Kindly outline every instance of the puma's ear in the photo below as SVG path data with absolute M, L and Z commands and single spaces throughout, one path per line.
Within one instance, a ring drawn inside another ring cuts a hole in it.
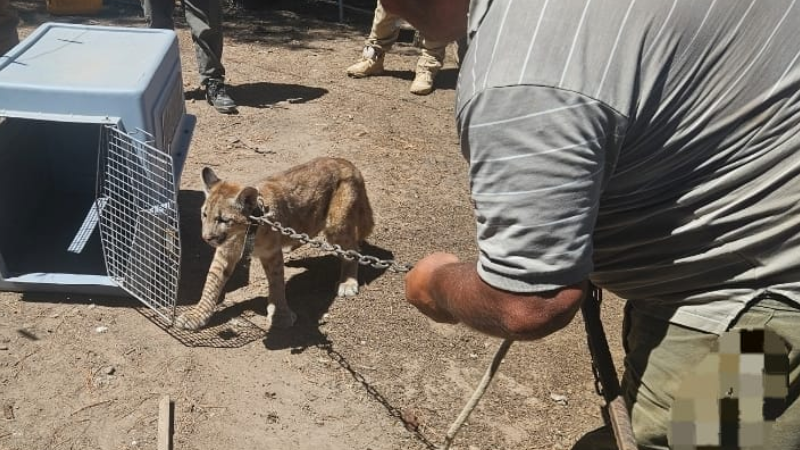
M 252 187 L 246 187 L 237 195 L 237 204 L 240 205 L 243 214 L 249 215 L 258 208 L 258 199 L 259 193 L 257 189 Z
M 204 184 L 204 191 L 207 197 L 212 187 L 221 181 L 212 169 L 208 167 L 204 167 L 202 170 L 202 177 Z

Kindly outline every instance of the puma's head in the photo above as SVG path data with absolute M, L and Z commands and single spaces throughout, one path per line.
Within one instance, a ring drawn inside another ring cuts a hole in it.
M 213 247 L 217 247 L 223 245 L 230 240 L 243 239 L 250 222 L 249 218 L 258 205 L 258 190 L 252 187 L 243 187 L 234 183 L 222 181 L 209 167 L 202 169 L 202 178 L 204 183 L 205 201 L 201 209 L 202 227 L 202 238 Z

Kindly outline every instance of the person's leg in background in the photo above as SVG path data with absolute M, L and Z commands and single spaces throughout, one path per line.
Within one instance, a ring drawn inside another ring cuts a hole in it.
M 145 18 L 147 19 L 149 28 L 168 29 L 172 30 L 174 27 L 173 13 L 175 5 L 174 0 L 142 0 L 142 6 Z
M 186 20 L 190 28 L 195 49 L 201 86 L 204 90 L 208 102 L 219 111 L 225 113 L 231 113 L 236 111 L 236 106 L 232 99 L 228 96 L 224 82 L 225 70 L 221 62 L 223 44 L 222 39 L 222 9 L 220 0 L 191 0 L 182 2 L 185 13 Z M 175 5 L 175 0 L 142 0 L 142 7 L 150 28 L 169 29 L 174 29 L 174 21 L 173 16 Z
M 384 58 L 385 54 L 394 44 L 397 40 L 399 35 L 398 16 L 389 13 L 384 10 L 382 4 L 378 1 L 375 11 L 371 30 L 369 35 L 365 42 L 361 60 L 347 68 L 347 74 L 352 77 L 359 78 L 381 74 L 384 69 Z
M 434 41 L 428 39 L 422 36 L 422 53 L 417 63 L 415 73 L 415 78 L 411 85 L 410 92 L 419 95 L 426 95 L 433 91 L 434 81 L 443 64 L 446 52 L 448 42 Z
M 18 18 L 16 13 L 10 4 L 10 0 L 0 0 L 0 55 L 4 54 L 19 42 L 17 27 L 18 23 Z
M 396 42 L 399 36 L 400 30 L 398 23 L 401 18 L 385 11 L 379 0 L 374 13 L 372 28 L 369 35 L 365 42 L 361 60 L 347 68 L 347 75 L 358 78 L 382 74 L 384 70 L 384 60 L 385 54 Z M 422 36 L 422 52 L 415 69 L 415 78 L 409 91 L 418 95 L 428 95 L 433 89 L 434 79 L 443 65 L 446 49 L 448 43 L 429 40 Z
M 221 0 L 183 0 L 186 20 L 190 28 L 195 49 L 201 86 L 205 89 L 207 101 L 218 111 L 222 113 L 236 113 L 236 105 L 227 92 L 225 84 L 225 69 L 222 63 L 223 45 L 222 20 L 223 14 Z

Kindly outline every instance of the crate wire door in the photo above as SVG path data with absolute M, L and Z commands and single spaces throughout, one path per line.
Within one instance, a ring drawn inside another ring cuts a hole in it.
M 100 231 L 105 262 L 109 277 L 124 290 L 148 306 L 171 324 L 174 318 L 180 272 L 180 246 L 179 221 L 173 161 L 170 155 L 134 138 L 114 126 L 105 126 L 98 161 L 98 191 L 96 207 L 100 212 Z

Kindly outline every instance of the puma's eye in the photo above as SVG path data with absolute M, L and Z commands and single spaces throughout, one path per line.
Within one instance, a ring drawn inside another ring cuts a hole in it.
M 227 218 L 220 216 L 219 215 L 216 219 L 216 222 L 224 224 L 229 224 L 233 221 L 232 220 L 231 218 Z
M 207 218 L 207 214 L 204 210 L 201 214 L 201 216 L 203 219 Z

